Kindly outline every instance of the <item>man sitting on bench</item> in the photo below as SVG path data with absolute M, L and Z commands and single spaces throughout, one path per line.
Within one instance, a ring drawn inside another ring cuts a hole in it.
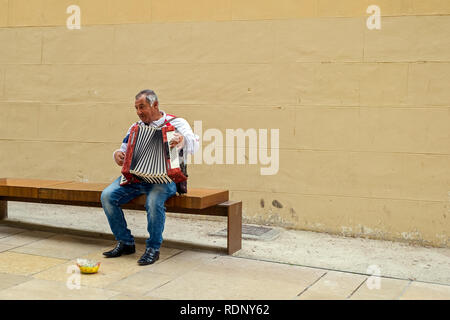
M 165 222 L 165 201 L 176 194 L 177 188 L 175 182 L 156 184 L 139 181 L 122 185 L 120 176 L 102 192 L 101 202 L 113 234 L 118 242 L 113 250 L 102 253 L 109 258 L 118 257 L 124 254 L 131 254 L 135 252 L 135 245 L 134 238 L 128 228 L 121 205 L 126 203 L 143 194 L 147 195 L 145 207 L 147 212 L 147 229 L 150 237 L 146 240 L 146 248 L 145 252 L 138 261 L 139 266 L 151 264 L 158 260 L 160 248 L 163 240 L 162 236 Z M 190 126 L 186 120 L 169 115 L 159 109 L 158 98 L 153 90 L 143 90 L 136 95 L 135 104 L 136 112 L 140 119 L 139 124 L 144 124 L 153 127 L 158 127 L 162 125 L 167 125 L 167 120 L 178 132 L 170 142 L 170 147 L 182 147 L 184 155 L 197 151 L 199 147 L 198 137 L 194 135 Z M 121 167 L 124 163 L 130 131 L 134 123 L 128 131 L 120 148 L 114 152 L 113 156 L 116 163 Z

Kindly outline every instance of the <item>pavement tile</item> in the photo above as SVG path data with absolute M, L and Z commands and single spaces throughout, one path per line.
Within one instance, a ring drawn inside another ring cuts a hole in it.
M 9 250 L 13 248 L 15 248 L 15 246 L 13 245 L 9 245 L 1 244 L 0 242 L 0 252 L 8 251 Z
M 159 299 L 151 297 L 141 296 L 137 295 L 125 294 L 121 294 L 114 296 L 108 300 L 159 300 Z
M 68 260 L 32 255 L 19 253 L 7 251 L 0 253 L 0 273 L 4 273 L 20 275 L 31 275 L 64 263 Z
M 310 268 L 236 258 L 221 256 L 205 264 L 198 268 L 184 274 L 146 294 L 155 298 L 172 299 L 184 299 L 193 300 L 202 299 L 206 300 L 212 299 L 290 299 L 294 297 L 323 274 L 323 271 L 314 270 Z
M 403 291 L 410 282 L 409 280 L 404 280 L 387 278 L 379 277 L 379 288 L 370 286 L 367 281 L 350 297 L 350 300 L 392 300 L 396 299 L 401 295 Z
M 62 235 L 58 234 L 49 238 L 31 243 L 12 250 L 12 251 L 16 252 L 32 254 L 65 259 L 73 259 L 101 249 L 109 245 L 113 245 L 113 241 L 66 235 Z
M 335 294 L 318 290 L 314 290 L 316 291 L 308 291 L 308 293 L 307 294 L 303 294 L 294 298 L 294 300 L 344 300 L 347 298 L 342 294 Z
M 81 274 L 81 285 L 91 287 L 104 288 L 111 284 L 119 281 L 144 270 L 160 263 L 174 254 L 178 253 L 181 250 L 166 248 L 161 248 L 160 258 L 155 264 L 148 266 L 138 266 L 137 261 L 145 250 L 145 245 L 138 245 L 136 247 L 136 253 L 130 255 L 126 255 L 116 258 L 105 258 L 102 253 L 112 248 L 110 247 L 106 247 L 101 250 L 82 256 L 76 257 L 79 258 L 84 258 L 100 262 L 99 272 L 95 274 Z M 37 279 L 52 280 L 54 281 L 65 282 L 70 275 L 70 270 L 76 263 L 76 259 L 74 259 L 64 264 L 34 275 L 33 277 Z
M 165 260 L 160 263 L 155 265 L 151 268 L 145 269 L 150 272 L 155 272 L 161 274 L 173 276 L 173 277 L 178 276 L 197 268 L 217 257 L 218 257 L 218 254 L 205 253 L 201 252 L 191 251 L 184 251 L 169 258 Z
M 0 273 L 0 290 L 1 290 L 12 287 L 16 285 L 27 281 L 32 280 L 32 278 L 28 276 L 14 275 L 15 274 Z
M 0 300 L 75 300 L 94 299 L 99 300 L 108 299 L 121 293 L 114 291 L 80 286 L 80 289 L 71 289 L 64 283 L 53 281 L 34 279 L 8 289 L 0 291 Z
M 149 272 L 141 271 L 109 285 L 104 288 L 108 289 L 122 292 L 126 294 L 141 296 L 145 294 L 153 289 L 166 283 L 173 279 L 173 277 L 167 275 L 161 274 L 154 272 Z
M 27 231 L 23 232 L 8 236 L 9 237 L 0 238 L 0 245 L 9 245 L 13 247 L 23 246 L 31 243 L 51 237 L 55 235 L 54 233 L 39 231 Z
M 9 236 L 26 231 L 26 229 L 17 228 L 13 227 L 6 226 L 4 225 L 0 225 L 0 238 L 8 237 Z
M 400 300 L 450 300 L 450 286 L 446 285 L 433 284 L 421 282 L 412 282 L 409 287 L 408 287 L 400 298 Z
M 367 277 L 362 275 L 339 272 L 329 271 L 324 276 L 295 299 L 308 300 L 331 299 L 335 300 L 339 299 L 343 300 L 350 296 Z
M 323 270 L 306 267 L 273 262 L 266 261 L 237 258 L 223 255 L 216 258 L 205 264 L 202 268 L 205 272 L 216 272 L 217 269 L 224 272 L 227 272 L 235 276 L 246 277 L 257 281 L 266 280 L 270 277 L 280 281 L 292 283 L 293 282 L 302 286 L 308 286 L 325 273 Z

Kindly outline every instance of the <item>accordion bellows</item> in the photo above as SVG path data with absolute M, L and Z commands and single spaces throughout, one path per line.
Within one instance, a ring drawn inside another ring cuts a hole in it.
M 167 126 L 160 128 L 151 127 L 144 124 L 135 124 L 130 131 L 128 145 L 122 170 L 121 185 L 138 182 L 146 182 L 156 184 L 166 184 L 172 182 L 179 183 L 187 180 L 180 167 L 180 159 L 177 147 L 169 148 L 169 143 L 176 129 L 172 126 Z

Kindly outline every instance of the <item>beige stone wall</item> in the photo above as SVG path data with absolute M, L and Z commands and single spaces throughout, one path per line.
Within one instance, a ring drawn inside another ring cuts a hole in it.
M 73 0 L 0 0 L 0 176 L 61 179 L 84 181 L 112 181 L 120 170 L 113 162 L 111 154 L 120 144 L 126 130 L 136 118 L 133 109 L 133 98 L 138 89 L 151 88 L 157 92 L 163 109 L 185 118 L 192 124 L 202 119 L 203 132 L 214 127 L 225 134 L 225 129 L 280 129 L 278 174 L 270 176 L 260 175 L 261 165 L 220 165 L 190 164 L 190 186 L 230 189 L 232 199 L 243 200 L 245 222 L 270 224 L 291 228 L 392 240 L 405 240 L 438 246 L 448 246 L 450 231 L 450 1 L 446 0 L 174 0 Z M 81 7 L 81 30 L 68 30 L 66 8 L 73 3 Z M 366 25 L 368 5 L 377 4 L 381 10 L 381 30 L 369 30 Z

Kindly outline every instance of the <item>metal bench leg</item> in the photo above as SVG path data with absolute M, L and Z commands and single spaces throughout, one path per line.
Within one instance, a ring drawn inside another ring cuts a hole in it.
M 8 217 L 7 206 L 7 201 L 5 200 L 0 200 L 0 220 L 3 220 L 7 218 Z
M 240 250 L 242 246 L 242 202 L 238 201 L 240 202 L 235 202 L 231 203 L 228 207 L 228 224 L 227 229 L 228 233 L 227 236 L 227 251 L 229 255 L 231 255 L 236 252 Z

